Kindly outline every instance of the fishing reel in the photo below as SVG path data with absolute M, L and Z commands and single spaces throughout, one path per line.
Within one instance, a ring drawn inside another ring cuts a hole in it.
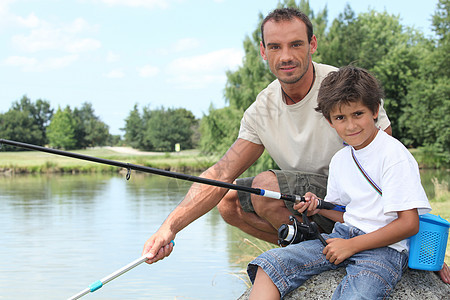
M 314 222 L 309 221 L 308 217 L 306 212 L 302 212 L 302 219 L 305 223 L 300 222 L 292 215 L 288 218 L 292 224 L 283 224 L 279 227 L 278 232 L 278 244 L 283 247 L 292 244 L 296 244 L 306 240 L 311 240 L 319 238 L 322 242 L 326 244 L 319 232 L 317 224 Z

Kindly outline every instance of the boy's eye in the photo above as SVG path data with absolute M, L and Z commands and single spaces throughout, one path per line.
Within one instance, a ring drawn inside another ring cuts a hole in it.
M 342 120 L 345 118 L 342 116 L 335 116 L 335 120 Z

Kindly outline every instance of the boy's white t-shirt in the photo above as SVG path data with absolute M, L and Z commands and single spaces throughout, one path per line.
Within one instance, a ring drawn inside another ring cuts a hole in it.
M 351 146 L 347 146 L 336 153 L 333 157 L 330 164 L 330 171 L 325 201 L 346 206 L 346 211 L 344 215 L 344 223 L 358 228 L 366 233 L 371 233 L 397 219 L 397 212 L 417 208 L 420 215 L 430 212 L 431 208 L 421 183 L 418 165 L 414 158 L 402 143 L 380 130 L 374 140 L 365 148 L 358 150 L 354 150 L 356 158 L 370 177 L 382 190 L 382 196 L 379 195 L 361 173 L 352 157 Z M 408 250 L 408 243 L 404 240 L 389 246 L 399 251 Z
M 262 144 L 280 168 L 284 170 L 293 170 L 328 175 L 328 169 L 331 158 L 337 151 L 343 147 L 342 140 L 321 114 L 316 112 L 318 92 L 320 85 L 329 72 L 338 70 L 331 66 L 314 63 L 316 76 L 314 83 L 309 93 L 302 100 L 295 104 L 289 106 L 284 102 L 280 82 L 276 80 L 260 93 L 255 101 L 245 112 L 241 122 L 239 138 L 244 139 L 256 144 Z M 382 106 L 379 112 L 377 126 L 384 130 L 389 126 L 390 122 Z

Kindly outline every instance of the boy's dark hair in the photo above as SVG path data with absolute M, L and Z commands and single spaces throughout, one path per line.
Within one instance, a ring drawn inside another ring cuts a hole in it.
M 273 19 L 275 22 L 286 21 L 290 21 L 295 18 L 299 18 L 306 25 L 307 29 L 308 43 L 310 43 L 313 35 L 313 26 L 308 16 L 302 12 L 294 8 L 288 7 L 290 8 L 284 8 L 276 9 L 266 16 L 261 25 L 261 36 L 263 45 L 265 48 L 264 33 L 264 27 L 267 22 Z
M 380 85 L 375 77 L 366 70 L 352 66 L 345 66 L 336 71 L 330 72 L 324 80 L 323 80 L 318 93 L 318 105 L 315 109 L 316 111 L 321 112 L 326 119 L 331 122 L 330 115 L 331 111 L 337 106 L 345 105 L 354 102 L 358 102 L 360 101 L 375 114 L 377 113 L 383 97 L 383 92 Z

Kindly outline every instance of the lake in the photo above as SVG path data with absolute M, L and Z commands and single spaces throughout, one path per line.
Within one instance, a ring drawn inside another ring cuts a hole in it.
M 140 257 L 144 243 L 180 201 L 190 186 L 189 182 L 156 176 L 133 173 L 129 182 L 124 176 L 99 174 L 77 175 L 52 175 L 0 176 L 0 299 L 66 299 L 87 288 L 89 284 L 104 277 Z M 237 299 L 247 288 L 246 274 L 242 273 L 251 257 L 246 254 L 250 252 L 258 253 L 255 247 L 245 242 L 248 236 L 225 223 L 215 209 L 193 223 L 177 235 L 175 250 L 169 257 L 152 265 L 142 264 L 109 283 L 97 291 L 86 295 L 81 299 Z M 422 174 L 429 182 L 434 175 L 449 182 L 449 171 L 442 173 Z M 425 181 L 426 193 L 433 194 L 432 185 Z
M 190 184 L 182 181 L 156 176 L 145 176 L 134 174 L 128 182 L 123 176 L 99 175 L 28 176 L 0 177 L 0 299 L 67 299 L 84 289 L 90 284 L 140 257 L 144 242 L 156 231 L 165 218 L 181 200 Z M 215 208 L 177 235 L 175 249 L 171 256 L 153 265 L 142 264 L 96 291 L 82 298 L 90 299 L 236 299 L 246 290 L 246 284 L 238 275 L 245 265 L 239 261 L 244 235 L 224 222 Z

